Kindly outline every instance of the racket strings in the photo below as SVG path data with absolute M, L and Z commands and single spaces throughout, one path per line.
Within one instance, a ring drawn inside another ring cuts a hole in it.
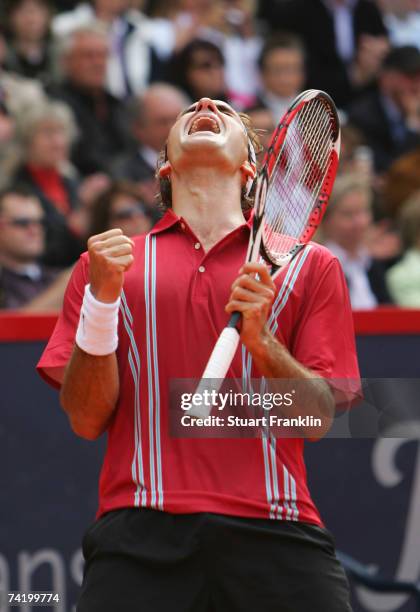
M 273 261 L 279 260 L 296 245 L 307 226 L 318 197 L 329 162 L 333 143 L 331 124 L 332 120 L 328 107 L 322 100 L 316 99 L 304 106 L 289 126 L 285 140 L 270 180 L 265 206 L 263 240 L 265 248 Z

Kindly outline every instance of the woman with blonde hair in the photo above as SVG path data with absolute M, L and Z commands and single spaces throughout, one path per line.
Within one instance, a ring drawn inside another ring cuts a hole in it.
M 22 163 L 16 172 L 12 182 L 26 185 L 41 202 L 45 213 L 47 228 L 47 248 L 44 263 L 55 266 L 68 266 L 76 260 L 82 249 L 82 245 L 78 238 L 70 228 L 71 215 L 78 205 L 78 182 L 76 174 L 69 161 L 70 147 L 76 135 L 76 127 L 71 110 L 64 103 L 46 100 L 35 104 L 19 117 L 17 127 Z
M 337 178 L 322 227 L 324 244 L 338 259 L 342 265 L 348 286 L 353 309 L 373 309 L 379 304 L 391 302 L 385 281 L 385 269 L 382 262 L 375 259 L 371 254 L 368 243 L 368 236 L 373 224 L 372 205 L 372 190 L 369 183 L 355 175 L 344 175 Z

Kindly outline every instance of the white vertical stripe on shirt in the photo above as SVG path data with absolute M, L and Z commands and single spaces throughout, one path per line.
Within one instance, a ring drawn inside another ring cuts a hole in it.
M 155 401 L 155 429 L 156 451 L 157 486 L 158 498 L 158 508 L 163 511 L 163 497 L 162 474 L 161 432 L 160 429 L 160 387 L 158 363 L 157 341 L 156 304 L 156 236 L 152 236 L 152 261 L 151 270 L 152 276 L 151 280 L 152 320 L 152 343 L 153 363 L 154 379 Z

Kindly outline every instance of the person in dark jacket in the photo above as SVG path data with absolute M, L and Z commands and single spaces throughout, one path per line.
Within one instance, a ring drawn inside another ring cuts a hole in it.
M 79 136 L 72 149 L 72 162 L 83 176 L 99 172 L 106 172 L 115 156 L 123 152 L 128 142 L 128 136 L 123 103 L 107 91 L 105 85 L 109 45 L 106 31 L 99 24 L 77 28 L 65 37 L 61 52 L 61 64 L 64 80 L 61 84 L 49 89 L 49 94 L 65 102 L 73 111 L 79 130 Z
M 382 59 L 388 48 L 387 31 L 377 4 L 371 0 L 265 0 L 260 6 L 260 16 L 266 19 L 271 29 L 275 31 L 279 30 L 292 32 L 300 36 L 304 43 L 307 57 L 307 87 L 326 90 L 334 99 L 337 105 L 344 108 L 348 106 L 349 102 L 374 80 Z
M 127 180 L 137 184 L 147 204 L 154 205 L 158 186 L 155 176 L 158 156 L 164 146 L 169 134 L 170 129 L 183 109 L 188 105 L 189 101 L 182 91 L 166 83 L 155 83 L 145 90 L 143 94 L 132 99 L 129 106 L 131 118 L 131 132 L 136 142 L 135 148 L 118 158 L 112 166 L 112 175 L 117 179 Z
M 367 144 L 373 150 L 375 168 L 377 172 L 386 171 L 393 162 L 403 154 L 420 146 L 420 50 L 413 46 L 405 46 L 390 50 L 384 61 L 378 79 L 378 89 L 366 95 L 351 106 L 349 110 L 349 122 L 363 132 Z

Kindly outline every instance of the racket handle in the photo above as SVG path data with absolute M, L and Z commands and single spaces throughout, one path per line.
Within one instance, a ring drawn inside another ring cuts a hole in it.
M 235 326 L 228 326 L 222 332 L 214 348 L 195 393 L 202 395 L 205 390 L 218 392 L 222 383 L 231 364 L 239 343 L 239 333 Z M 210 414 L 212 406 L 202 404 L 201 406 L 194 406 L 189 410 L 189 414 L 196 417 L 204 418 Z M 235 315 L 240 313 L 234 313 Z

